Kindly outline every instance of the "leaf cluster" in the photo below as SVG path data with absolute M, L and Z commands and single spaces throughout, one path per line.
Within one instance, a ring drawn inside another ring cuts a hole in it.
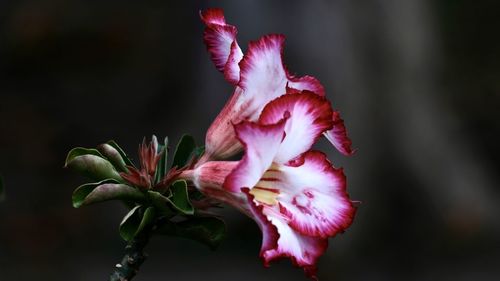
M 119 174 L 128 172 L 129 167 L 135 167 L 132 161 L 116 142 L 111 140 L 95 148 L 86 148 L 78 147 L 71 150 L 67 156 L 65 166 L 80 173 L 93 181 L 82 185 L 75 189 L 72 196 L 72 204 L 76 208 L 110 200 L 120 200 L 130 209 L 123 219 L 119 228 L 120 235 L 124 240 L 129 241 L 146 231 L 154 234 L 183 237 L 198 241 L 214 249 L 218 246 L 225 234 L 225 223 L 217 217 L 207 215 L 193 207 L 192 200 L 200 200 L 200 193 L 193 189 L 189 188 L 188 183 L 182 179 L 174 180 L 167 188 L 159 190 L 152 189 L 148 190 L 141 189 L 123 179 Z M 158 154 L 162 156 L 158 162 L 154 181 L 157 183 L 168 174 L 171 169 L 178 170 L 186 169 L 203 154 L 204 148 L 196 146 L 194 139 L 188 135 L 184 135 L 177 144 L 173 157 L 172 163 L 168 164 L 168 138 L 165 138 L 164 143 L 158 145 Z

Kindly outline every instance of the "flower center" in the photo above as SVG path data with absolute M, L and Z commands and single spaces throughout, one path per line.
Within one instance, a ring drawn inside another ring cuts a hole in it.
M 254 195 L 254 199 L 261 203 L 269 205 L 276 205 L 278 202 L 277 198 L 280 193 L 278 188 L 276 188 L 276 184 L 279 180 L 279 175 L 280 173 L 278 165 L 273 163 L 270 168 L 266 171 L 258 183 L 250 190 L 250 194 Z

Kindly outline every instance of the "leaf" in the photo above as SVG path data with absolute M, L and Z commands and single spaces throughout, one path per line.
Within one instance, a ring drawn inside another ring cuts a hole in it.
M 205 150 L 205 146 L 199 146 L 194 149 L 192 154 L 195 159 L 198 159 L 204 154 Z
M 174 182 L 170 188 L 172 195 L 169 199 L 174 208 L 184 214 L 189 215 L 194 215 L 194 209 L 190 202 L 187 188 L 187 184 L 185 180 L 179 180 Z
M 93 155 L 98 156 L 102 158 L 104 158 L 104 157 L 98 150 L 94 149 L 89 149 L 81 147 L 75 147 L 77 148 L 73 148 L 68 154 L 65 162 L 65 166 L 67 166 L 69 162 L 76 158 L 77 157 L 83 155 Z
M 78 148 L 73 148 L 68 154 L 66 161 L 65 166 L 75 170 L 81 173 L 85 176 L 98 181 L 111 178 L 116 180 L 120 182 L 124 182 L 114 167 L 98 150 L 94 149 Z
M 121 148 L 114 140 L 111 140 L 106 143 L 108 144 L 115 148 L 120 154 L 123 160 L 125 161 L 126 165 L 134 167 L 134 165 L 133 163 L 127 155 Z
M 163 145 L 159 145 L 159 149 L 158 153 L 163 153 L 158 163 L 155 178 L 155 182 L 157 183 L 167 174 L 168 170 L 167 162 L 168 156 L 168 138 L 167 136 L 164 140 L 164 144 Z
M 149 225 L 154 222 L 155 218 L 155 208 L 153 207 L 148 207 L 145 211 L 144 213 L 140 224 L 136 231 L 135 235 L 137 235 L 144 229 Z
M 171 236 L 182 237 L 194 240 L 207 245 L 210 249 L 215 250 L 223 239 L 226 231 L 225 223 L 220 219 L 213 217 L 194 217 L 187 220 L 175 223 L 175 222 L 168 221 L 157 229 L 158 234 Z
M 141 219 L 139 211 L 140 206 L 136 206 L 127 213 L 120 224 L 119 229 L 119 233 L 122 238 L 126 241 L 128 241 L 132 240 L 135 235 L 136 231 L 141 223 Z
M 174 211 L 168 206 L 173 204 L 172 203 L 169 199 L 158 192 L 154 191 L 148 191 L 148 196 L 152 204 L 160 213 L 161 214 L 165 216 L 170 217 L 175 215 Z
M 144 202 L 146 199 L 144 193 L 133 187 L 123 184 L 118 183 L 115 179 L 108 179 L 100 182 L 85 184 L 79 187 L 73 192 L 72 199 L 73 207 L 78 208 L 82 206 L 110 200 L 120 200 L 136 202 Z
M 2 177 L 0 175 L 0 201 L 3 201 L 5 199 L 5 195 L 4 182 Z
M 148 207 L 143 213 L 141 207 L 141 206 L 137 206 L 130 210 L 127 214 L 122 221 L 119 228 L 119 232 L 121 237 L 127 242 L 131 240 L 135 237 L 149 225 L 153 223 L 155 219 L 155 211 L 154 207 Z
M 185 166 L 188 162 L 193 151 L 196 147 L 195 142 L 193 137 L 189 135 L 183 135 L 181 139 L 177 145 L 174 155 L 172 166 L 172 167 L 176 167 L 180 168 Z
M 98 146 L 98 151 L 102 153 L 111 163 L 118 171 L 123 172 L 128 172 L 125 161 L 119 152 L 116 148 L 106 143 Z

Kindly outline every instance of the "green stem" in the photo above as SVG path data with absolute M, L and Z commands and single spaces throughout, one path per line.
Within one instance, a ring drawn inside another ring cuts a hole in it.
M 110 276 L 110 281 L 128 281 L 132 280 L 134 276 L 139 272 L 140 267 L 146 259 L 147 255 L 144 251 L 145 247 L 149 241 L 150 237 L 149 231 L 144 231 L 129 242 L 125 249 L 125 253 L 121 261 L 121 263 L 116 265 L 114 272 Z

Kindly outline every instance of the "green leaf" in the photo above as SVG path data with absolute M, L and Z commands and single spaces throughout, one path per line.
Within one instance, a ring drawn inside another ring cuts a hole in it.
M 180 212 L 187 215 L 194 215 L 194 209 L 190 202 L 187 188 L 187 184 L 185 180 L 179 180 L 174 182 L 170 188 L 172 195 L 169 199 L 174 208 Z
M 144 212 L 141 222 L 138 227 L 135 234 L 136 235 L 138 234 L 149 225 L 153 223 L 155 219 L 155 208 L 153 207 L 148 207 Z
M 175 215 L 174 211 L 169 206 L 173 205 L 172 204 L 172 203 L 169 199 L 158 192 L 154 191 L 148 191 L 148 196 L 152 204 L 159 212 L 161 214 L 167 217 L 171 217 Z
M 2 177 L 0 175 L 0 201 L 3 201 L 5 199 L 5 195 L 4 182 Z
M 222 220 L 214 217 L 194 217 L 187 220 L 175 223 L 175 222 L 168 221 L 157 229 L 157 234 L 172 236 L 188 238 L 202 243 L 208 246 L 213 250 L 215 250 L 225 236 L 226 229 L 225 224 Z
M 128 170 L 126 166 L 127 165 L 125 161 L 118 150 L 114 147 L 109 144 L 105 143 L 98 146 L 98 151 L 102 153 L 112 164 L 118 171 L 123 172 L 128 172 Z
M 121 148 L 114 140 L 111 140 L 106 143 L 108 144 L 115 148 L 120 154 L 123 160 L 125 161 L 126 165 L 134 167 L 134 165 L 130 159 L 127 155 Z
M 68 154 L 66 161 L 65 166 L 75 170 L 81 173 L 85 176 L 98 181 L 111 178 L 116 180 L 120 182 L 124 182 L 114 167 L 98 150 L 94 149 L 78 148 L 73 148 Z
M 149 225 L 155 221 L 155 207 L 148 207 L 143 213 L 141 207 L 142 206 L 137 206 L 130 210 L 127 214 L 122 221 L 119 228 L 119 232 L 121 237 L 126 241 L 130 241 L 135 237 Z
M 159 149 L 158 153 L 163 153 L 158 163 L 157 169 L 155 177 L 155 182 L 157 183 L 167 174 L 168 170 L 167 162 L 168 156 L 168 138 L 167 136 L 164 140 L 164 144 L 163 145 L 159 145 Z
M 195 142 L 193 137 L 189 135 L 183 135 L 181 139 L 177 145 L 174 155 L 172 166 L 172 167 L 176 167 L 180 168 L 185 166 L 188 162 L 194 149 L 196 148 Z
M 82 206 L 105 201 L 114 200 L 120 200 L 136 202 L 144 202 L 146 199 L 144 193 L 133 187 L 123 184 L 118 183 L 115 179 L 108 179 L 100 182 L 85 184 L 79 187 L 73 192 L 72 201 L 74 207 L 78 208 Z
M 119 233 L 122 238 L 126 241 L 128 241 L 132 240 L 135 236 L 137 230 L 142 220 L 140 216 L 140 214 L 139 210 L 141 206 L 136 206 L 127 213 L 120 224 L 119 229 Z
M 205 146 L 198 146 L 200 147 L 196 147 L 193 151 L 193 157 L 196 159 L 198 159 L 204 154 L 205 150 Z
M 89 149 L 81 147 L 77 147 L 70 150 L 70 151 L 67 156 L 65 163 L 65 166 L 67 166 L 69 162 L 75 159 L 76 157 L 84 155 L 93 155 L 98 156 L 102 158 L 104 158 L 104 157 L 98 150 L 94 149 Z

